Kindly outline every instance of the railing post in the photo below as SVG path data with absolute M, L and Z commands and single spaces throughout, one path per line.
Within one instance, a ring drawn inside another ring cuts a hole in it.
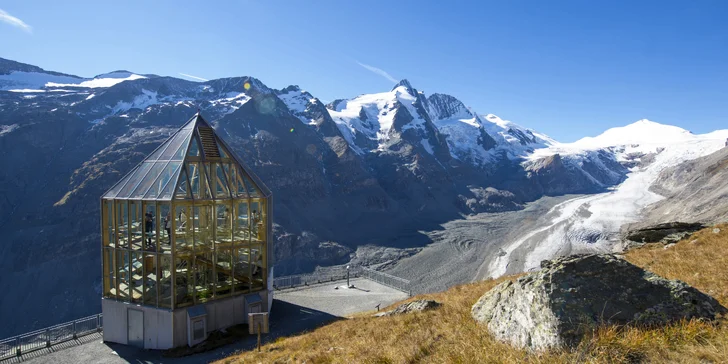
M 16 337 L 16 356 L 21 356 L 22 354 L 22 350 L 20 344 L 20 336 Z
M 48 329 L 45 330 L 46 340 L 46 347 L 49 348 L 51 347 L 50 330 Z
M 101 314 L 97 314 L 96 320 L 97 326 L 97 332 L 101 332 L 101 327 L 102 329 L 101 322 Z
M 77 338 L 76 322 L 74 319 L 73 324 L 73 339 L 76 340 Z

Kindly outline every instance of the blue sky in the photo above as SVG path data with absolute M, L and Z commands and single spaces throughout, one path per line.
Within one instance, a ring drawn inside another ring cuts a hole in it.
M 389 90 L 393 79 L 407 78 L 419 90 L 452 94 L 480 113 L 490 113 L 540 131 L 562 141 L 571 141 L 644 118 L 680 126 L 699 134 L 728 126 L 728 1 L 429 1 L 285 1 L 281 0 L 216 2 L 214 6 L 202 1 L 57 1 L 7 0 L 0 3 L 0 56 L 61 72 L 90 76 L 119 69 L 179 77 L 181 73 L 209 79 L 250 74 L 275 89 L 296 83 L 324 101 Z

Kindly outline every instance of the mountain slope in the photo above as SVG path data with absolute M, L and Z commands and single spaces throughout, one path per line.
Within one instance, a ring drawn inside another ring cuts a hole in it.
M 498 276 L 537 268 L 542 260 L 558 255 L 598 251 L 611 251 L 620 240 L 620 230 L 623 225 L 639 221 L 642 217 L 642 209 L 664 198 L 648 189 L 658 180 L 658 176 L 672 166 L 710 154 L 722 148 L 728 135 L 728 129 L 701 135 L 695 135 L 679 128 L 642 120 L 624 127 L 611 129 L 585 143 L 583 139 L 572 144 L 558 144 L 543 150 L 536 150 L 531 157 L 535 161 L 553 158 L 554 154 L 573 159 L 588 158 L 595 152 L 611 151 L 610 159 L 630 167 L 630 172 L 622 183 L 606 192 L 570 200 L 554 207 L 545 217 L 541 227 L 525 234 L 505 247 L 502 255 L 487 264 L 487 276 Z
M 6 238 L 0 245 L 0 265 L 9 269 L 0 289 L 15 300 L 0 300 L 0 312 L 15 312 L 0 329 L 0 337 L 98 312 L 99 267 L 98 197 L 199 109 L 220 134 L 274 192 L 276 273 L 280 275 L 307 272 L 316 267 L 347 263 L 389 266 L 433 242 L 428 232 L 442 229 L 444 224 L 476 213 L 514 211 L 543 196 L 603 192 L 626 180 L 628 173 L 665 153 L 624 146 L 601 144 L 590 148 L 561 144 L 535 131 L 504 121 L 492 114 L 480 115 L 452 96 L 440 94 L 426 95 L 404 79 L 390 91 L 337 100 L 325 106 L 318 98 L 294 85 L 276 91 L 253 77 L 233 77 L 201 82 L 121 71 L 85 78 L 45 70 L 0 58 L 0 87 L 16 91 L 0 90 L 0 214 L 0 225 Z M 38 74 L 38 78 L 27 82 L 16 75 Z M 479 265 L 485 257 L 472 257 Z M 686 160 L 703 154 L 685 155 Z M 665 165 L 680 161 L 672 158 Z
M 666 168 L 658 176 L 650 190 L 665 198 L 647 208 L 645 212 L 645 218 L 637 225 L 644 226 L 660 223 L 676 221 L 687 222 L 715 223 L 728 220 L 728 165 L 728 147 L 724 147 L 715 153 Z

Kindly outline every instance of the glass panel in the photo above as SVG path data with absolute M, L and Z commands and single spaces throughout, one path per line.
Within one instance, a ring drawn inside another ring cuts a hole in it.
M 261 242 L 260 249 L 257 258 L 258 276 L 255 272 L 253 275 L 254 280 L 259 278 L 262 285 L 261 289 L 267 286 L 267 253 L 268 235 L 267 237 L 268 229 L 268 200 L 262 198 L 259 202 L 259 219 L 257 233 L 257 240 Z M 254 285 L 255 287 L 255 280 Z
M 187 205 L 175 205 L 175 212 L 174 216 L 176 220 L 175 235 L 175 240 L 176 254 L 179 256 L 183 254 L 191 254 L 193 250 L 193 234 L 192 225 L 188 223 L 188 217 L 191 213 L 190 211 L 191 207 Z
M 251 237 L 253 241 L 264 241 L 261 238 L 261 230 L 265 230 L 262 226 L 262 219 L 261 206 L 260 200 L 251 200 L 250 208 L 251 212 Z
M 144 253 L 143 257 L 144 287 L 143 304 L 151 306 L 157 306 L 157 291 L 158 287 L 157 282 L 158 273 L 157 256 L 155 253 Z
M 176 171 L 179 166 L 181 162 L 158 162 L 163 164 L 164 168 L 155 176 L 155 180 L 149 182 L 149 186 L 147 191 L 143 198 L 147 199 L 156 199 L 169 181 L 175 177 L 177 173 Z M 133 197 L 136 197 L 138 191 L 135 192 Z
M 191 261 L 192 256 L 188 255 L 184 257 L 179 257 L 175 259 L 175 271 L 176 277 L 175 290 L 175 308 L 190 306 L 194 303 L 193 293 L 194 283 L 194 279 Z
M 157 221 L 161 221 L 159 222 L 157 231 L 158 241 L 157 247 L 160 252 L 164 252 L 171 253 L 171 241 L 170 237 L 171 221 L 171 214 L 170 205 L 167 203 L 160 203 L 159 208 L 157 212 Z
M 162 153 L 169 147 L 171 143 L 175 141 L 177 137 L 177 136 L 181 133 L 177 132 L 169 138 L 161 145 L 150 154 L 145 160 L 146 161 L 154 161 L 158 160 Z
M 153 185 L 155 185 L 155 182 L 165 167 L 168 162 L 164 161 L 165 162 L 154 162 L 148 172 L 140 181 L 135 189 L 130 193 L 129 198 L 142 198 Z
M 189 138 L 192 133 L 189 131 L 179 131 L 175 136 L 169 143 L 168 148 L 162 152 L 160 156 L 159 155 L 159 160 L 171 160 L 176 154 L 179 150 L 180 146 L 185 145 Z
M 131 255 L 132 259 L 131 264 L 131 274 L 130 274 L 132 285 L 131 283 L 131 287 L 132 303 L 142 303 L 143 291 L 144 274 L 143 269 L 143 256 L 141 252 L 132 252 Z
M 195 301 L 198 303 L 205 302 L 212 298 L 214 293 L 215 280 L 213 268 L 214 266 L 214 256 L 212 251 L 198 252 L 195 255 L 195 286 L 196 294 Z
M 230 169 L 230 164 L 228 163 L 224 163 L 223 166 L 225 174 L 227 177 L 228 186 L 232 197 L 237 197 L 237 184 L 236 177 L 235 168 Z
M 174 198 L 182 200 L 185 199 L 191 199 L 190 189 L 188 187 L 188 183 L 187 174 L 184 168 L 181 173 L 177 188 L 175 193 Z
M 232 215 L 230 202 L 218 202 L 216 205 L 216 242 L 218 246 L 222 244 L 226 247 L 231 247 L 232 237 Z
M 141 250 L 144 248 L 143 239 L 143 231 L 144 215 L 142 211 L 142 201 L 129 201 L 129 217 L 131 229 L 130 240 L 131 238 L 131 243 L 130 248 L 134 250 Z
M 241 172 L 238 168 L 234 168 L 237 176 L 237 184 L 238 196 L 244 197 L 248 197 L 247 191 L 243 179 L 244 178 Z
M 117 258 L 116 262 L 117 274 L 117 281 L 118 285 L 117 292 L 117 299 L 123 301 L 128 301 L 130 296 L 129 297 L 130 283 L 130 261 L 129 252 L 125 250 L 117 250 Z
M 171 308 L 172 301 L 171 303 L 172 292 L 171 278 L 172 264 L 171 255 L 165 254 L 160 254 L 159 257 L 160 272 L 159 281 L 159 307 Z
M 157 235 L 157 221 L 159 221 L 157 218 L 156 203 L 152 202 L 150 203 L 144 202 L 144 208 L 145 212 L 143 221 L 144 225 L 144 235 L 143 239 L 145 243 L 145 250 L 150 251 L 156 251 L 157 247 Z
M 192 133 L 190 133 L 185 140 L 179 147 L 175 153 L 171 157 L 172 160 L 181 161 L 185 158 L 184 157 L 189 145 L 189 141 L 192 136 Z
M 236 224 L 234 228 L 234 236 L 236 244 L 244 242 L 248 242 L 250 237 L 249 228 L 249 217 L 248 205 L 247 201 L 242 202 L 238 200 L 235 205 L 236 208 L 235 219 Z
M 131 177 L 127 183 L 119 192 L 116 198 L 128 198 L 133 190 L 136 188 L 139 183 L 146 175 L 149 170 L 155 163 L 153 162 L 147 162 L 145 161 L 133 172 Z
M 182 162 L 169 162 L 175 166 L 171 175 L 171 178 L 167 179 L 166 184 L 161 192 L 158 197 L 158 199 L 168 200 L 172 198 L 172 195 L 175 187 L 178 180 L 179 171 L 182 167 Z
M 205 167 L 201 169 L 201 190 L 202 194 L 201 199 L 210 199 L 214 197 L 212 197 L 211 186 L 212 178 L 210 172 L 210 163 L 201 163 Z
M 127 248 L 129 240 L 128 217 L 128 205 L 127 201 L 115 201 L 116 208 L 115 221 L 117 226 L 116 247 Z
M 200 199 L 200 180 L 199 163 L 195 162 L 188 162 L 188 166 L 190 182 L 190 189 L 192 193 L 193 198 Z
M 246 189 L 248 190 L 250 197 L 258 197 L 262 196 L 259 193 L 257 188 L 253 182 L 246 176 L 244 176 L 243 179 L 245 182 Z
M 208 205 L 204 206 L 194 206 L 193 211 L 193 216 L 194 222 L 193 226 L 194 230 L 195 248 L 195 252 L 200 252 L 211 251 L 213 248 L 213 219 L 212 206 Z
M 133 170 L 132 172 L 123 177 L 123 179 L 115 184 L 103 197 L 104 198 L 114 198 L 125 184 L 126 184 L 133 175 Z
M 221 246 L 217 246 L 216 255 L 216 266 L 217 284 L 215 293 L 215 297 L 219 298 L 231 295 L 233 282 L 232 277 L 233 272 L 232 266 L 233 260 L 232 253 L 232 249 L 228 248 L 222 248 Z
M 252 288 L 253 291 L 260 290 L 265 287 L 264 281 L 264 277 L 263 250 L 263 244 L 252 244 L 250 252 L 251 262 Z
M 193 137 L 191 140 L 188 153 L 186 154 L 189 156 L 200 156 L 200 148 L 198 143 L 197 138 Z
M 114 213 L 113 204 L 114 206 L 113 200 L 103 200 L 102 205 L 102 242 L 103 246 L 115 246 L 114 236 L 114 228 L 113 219 Z
M 115 286 L 115 277 L 113 264 L 114 258 L 114 249 L 109 247 L 103 249 L 103 259 L 103 296 L 106 297 L 115 298 L 116 291 Z
M 196 115 L 192 118 L 191 120 L 184 125 L 182 129 L 185 130 L 189 130 L 194 128 L 197 124 L 196 122 L 198 117 L 200 116 Z
M 229 154 L 230 155 L 227 151 L 218 140 L 216 144 L 218 145 L 219 153 L 222 159 L 223 158 L 229 158 Z
M 234 289 L 235 293 L 250 292 L 251 273 L 250 258 L 250 248 L 248 247 L 236 248 L 236 255 L 234 258 Z
M 227 178 L 220 163 L 214 163 L 215 173 L 213 177 L 215 180 L 214 184 L 215 188 L 215 194 L 216 198 L 230 198 L 230 196 L 227 185 Z

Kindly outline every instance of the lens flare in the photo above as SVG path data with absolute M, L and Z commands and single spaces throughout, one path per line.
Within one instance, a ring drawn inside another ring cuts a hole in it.
M 245 90 L 249 90 L 251 86 L 249 82 L 245 82 L 243 86 Z
M 292 134 L 294 132 L 294 128 L 291 128 L 290 131 Z

